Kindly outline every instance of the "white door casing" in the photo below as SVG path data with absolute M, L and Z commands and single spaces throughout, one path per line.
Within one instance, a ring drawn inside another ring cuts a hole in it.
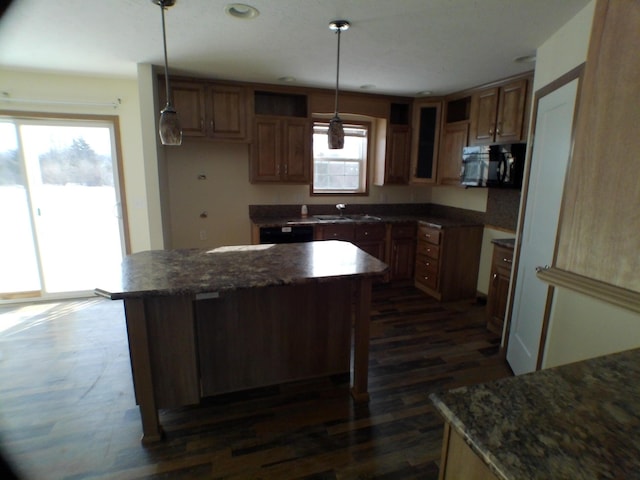
M 536 119 L 535 136 L 531 158 L 524 221 L 520 242 L 520 247 L 507 354 L 507 361 L 516 375 L 536 370 L 543 323 L 549 292 L 549 286 L 536 277 L 536 267 L 552 264 L 556 243 L 560 211 L 565 181 L 571 150 L 572 130 L 579 80 L 576 78 L 539 99 Z

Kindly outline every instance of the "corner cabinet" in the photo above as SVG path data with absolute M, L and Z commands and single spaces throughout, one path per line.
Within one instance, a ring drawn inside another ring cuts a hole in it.
M 511 81 L 502 85 L 495 86 L 477 91 L 472 95 L 471 114 L 470 145 L 483 145 L 495 143 L 512 143 L 523 140 L 529 80 L 525 78 Z
M 177 80 L 171 79 L 171 92 L 173 100 L 173 105 L 178 114 L 184 137 L 205 138 L 215 140 L 247 142 L 249 138 L 247 125 L 248 107 L 247 88 L 243 86 L 216 83 L 204 81 L 181 79 Z M 158 84 L 159 102 L 160 109 L 164 108 L 166 101 L 165 84 L 164 77 L 160 77 Z
M 415 184 L 432 184 L 436 182 L 437 168 L 437 162 L 439 143 L 441 116 L 441 102 L 432 100 L 421 99 L 415 101 L 413 107 L 412 123 L 413 135 L 411 149 L 411 166 L 410 183 Z
M 461 225 L 443 226 L 425 222 L 418 222 L 415 274 L 415 287 L 441 301 L 456 300 L 475 297 L 476 292 L 483 232 L 483 225 Z
M 307 100 L 305 95 L 289 94 L 255 91 L 254 96 L 254 105 L 255 111 L 250 158 L 250 183 L 279 183 L 308 184 L 311 180 L 312 146 L 312 122 L 307 116 Z

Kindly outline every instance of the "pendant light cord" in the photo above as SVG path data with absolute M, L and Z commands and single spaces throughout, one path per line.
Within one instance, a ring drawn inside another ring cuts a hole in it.
M 340 45 L 341 33 L 342 27 L 338 27 L 336 31 L 338 36 L 337 49 L 337 58 L 336 81 L 336 86 L 335 99 L 334 112 L 335 116 L 338 116 L 338 103 L 339 81 L 340 55 Z
M 166 42 L 165 19 L 165 3 L 161 1 L 160 5 L 162 13 L 162 27 L 163 37 L 164 59 L 165 72 L 166 88 L 166 97 L 167 105 L 171 106 L 170 91 L 168 70 L 167 49 Z

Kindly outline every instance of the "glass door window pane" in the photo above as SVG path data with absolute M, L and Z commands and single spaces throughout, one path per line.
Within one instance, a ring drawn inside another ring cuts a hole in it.
M 22 124 L 20 131 L 30 193 L 38 247 L 42 268 L 45 292 L 52 293 L 93 290 L 106 275 L 112 275 L 114 269 L 119 268 L 122 257 L 122 251 L 119 221 L 119 204 L 114 183 L 114 171 L 112 133 L 110 126 Z
M 0 121 L 0 226 L 0 266 L 0 298 L 12 294 L 27 292 L 39 292 L 41 288 L 31 220 L 27 188 L 18 145 L 18 138 L 16 128 L 12 122 Z

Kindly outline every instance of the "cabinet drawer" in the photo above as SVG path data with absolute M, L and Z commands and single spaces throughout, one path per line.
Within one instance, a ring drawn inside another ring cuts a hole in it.
M 507 277 L 510 277 L 513 259 L 513 251 L 514 250 L 496 245 L 495 244 L 493 253 L 492 264 L 494 270 Z
M 421 267 L 417 264 L 415 275 L 415 281 L 420 283 L 432 289 L 436 290 L 438 286 L 437 266 L 435 271 L 429 268 Z
M 354 229 L 352 225 L 324 225 L 322 232 L 322 238 L 325 240 L 337 240 L 354 241 Z
M 419 269 L 426 271 L 432 272 L 437 274 L 438 269 L 439 261 L 431 258 L 425 255 L 418 254 L 416 257 L 416 271 Z
M 433 259 L 438 259 L 440 255 L 440 247 L 424 241 L 417 241 L 417 254 L 424 255 Z
M 416 226 L 414 222 L 410 224 L 396 224 L 392 225 L 391 234 L 392 238 L 414 238 L 416 235 Z
M 384 240 L 386 233 L 386 225 L 383 223 L 379 223 L 377 224 L 370 224 L 360 225 L 355 227 L 355 237 L 356 241 L 363 240 Z
M 418 240 L 422 240 L 428 242 L 432 244 L 439 245 L 441 240 L 441 230 L 423 225 L 419 225 L 418 230 Z

